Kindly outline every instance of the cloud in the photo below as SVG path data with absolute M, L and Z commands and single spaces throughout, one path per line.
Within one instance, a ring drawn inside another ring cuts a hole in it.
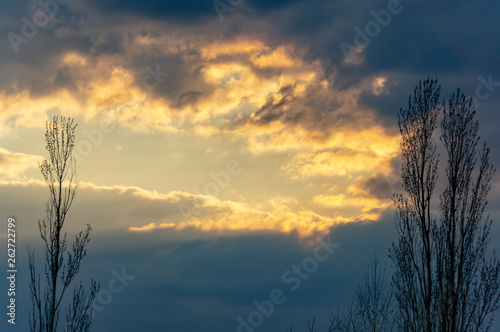
M 193 194 L 182 192 L 172 192 L 164 194 L 136 187 L 114 186 L 110 187 L 100 186 L 84 183 L 79 188 L 91 188 L 95 190 L 113 192 L 122 195 L 127 194 L 149 200 L 158 202 L 168 211 L 168 215 L 155 214 L 157 220 L 166 220 L 146 223 L 141 225 L 128 227 L 129 231 L 140 232 L 164 229 L 175 229 L 179 231 L 192 228 L 208 233 L 225 234 L 252 232 L 271 232 L 286 233 L 295 232 L 302 237 L 308 237 L 318 234 L 324 234 L 334 226 L 345 223 L 363 220 L 377 220 L 380 216 L 380 212 L 390 205 L 385 202 L 380 201 L 374 198 L 366 197 L 360 200 L 360 197 L 354 197 L 347 200 L 344 196 L 340 202 L 333 196 L 316 196 L 312 199 L 313 203 L 335 208 L 335 212 L 333 217 L 307 209 L 304 203 L 290 197 L 277 196 L 263 202 L 250 204 L 242 201 L 224 200 L 205 194 Z
M 326 234 L 332 227 L 349 222 L 378 220 L 380 212 L 387 207 L 386 203 L 367 196 L 355 203 L 356 196 L 348 197 L 316 195 L 311 202 L 299 200 L 292 197 L 277 196 L 258 202 L 249 202 L 242 200 L 222 200 L 212 195 L 173 191 L 166 194 L 133 186 L 114 185 L 110 186 L 101 186 L 88 182 L 80 181 L 78 187 L 78 193 L 72 211 L 79 218 L 71 227 L 77 227 L 87 220 L 93 220 L 92 225 L 97 231 L 116 230 L 128 230 L 134 232 L 147 232 L 168 229 L 181 233 L 191 229 L 207 234 L 231 235 L 251 232 L 294 233 L 305 239 L 320 234 Z M 0 186 L 8 186 L 16 188 L 16 192 L 39 190 L 46 185 L 43 181 L 32 180 L 28 181 L 0 181 Z M 12 199 L 20 199 L 14 193 Z
M 96 316 L 96 326 L 112 327 L 109 318 L 119 324 L 118 313 L 142 297 L 147 297 L 151 306 L 138 308 L 139 312 L 148 312 L 149 317 L 156 317 L 147 323 L 157 329 L 164 325 L 177 326 L 183 332 L 197 326 L 190 321 L 203 322 L 205 329 L 226 331 L 237 328 L 237 316 L 246 317 L 255 309 L 253 302 L 267 300 L 271 291 L 277 288 L 283 290 L 288 301 L 275 308 L 275 312 L 261 327 L 266 330 L 278 330 L 284 326 L 288 328 L 292 325 L 301 327 L 307 325 L 307 317 L 317 315 L 319 321 L 326 321 L 330 313 L 328 308 L 338 305 L 351 297 L 357 281 L 376 253 L 382 265 L 389 263 L 385 253 L 395 235 L 392 220 L 388 215 L 379 223 L 352 223 L 338 226 L 328 235 L 340 245 L 327 261 L 320 263 L 319 268 L 306 279 L 301 281 L 300 287 L 295 291 L 290 290 L 291 285 L 282 281 L 282 274 L 295 265 L 300 265 L 305 258 L 312 255 L 313 247 L 303 246 L 302 242 L 293 234 L 241 234 L 229 236 L 217 236 L 201 239 L 159 241 L 154 232 L 134 233 L 123 250 L 103 250 L 99 255 L 100 259 L 90 266 L 94 276 L 103 276 L 100 280 L 108 278 L 110 266 L 126 266 L 128 273 L 137 277 L 123 293 L 116 295 L 116 300 L 106 310 L 106 317 Z M 193 306 L 200 308 L 200 314 L 191 310 Z M 164 315 L 165 311 L 176 314 Z
M 169 0 L 160 2 L 146 3 L 136 0 L 128 0 L 120 2 L 120 6 L 115 2 L 110 0 L 100 1 L 91 0 L 87 2 L 91 8 L 99 10 L 102 15 L 119 15 L 140 16 L 153 19 L 179 23 L 186 25 L 190 24 L 195 25 L 208 20 L 215 20 L 220 23 L 213 1 L 190 0 L 180 3 L 177 1 Z M 252 13 L 256 16 L 271 11 L 285 7 L 298 1 L 296 0 L 282 0 L 269 2 L 260 0 L 248 1 L 243 0 L 228 2 L 223 0 L 222 4 L 230 8 L 229 13 L 237 9 L 242 11 L 241 7 L 247 7 L 246 13 Z
M 0 98 L 4 106 L 0 114 L 4 122 L 17 127 L 42 126 L 47 113 L 59 112 L 71 116 L 83 115 L 87 120 L 103 115 L 120 125 L 135 131 L 157 130 L 168 133 L 177 133 L 197 125 L 215 125 L 221 128 L 227 127 L 245 112 L 261 108 L 275 95 L 283 92 L 284 87 L 294 85 L 294 95 L 301 95 L 311 84 L 315 85 L 322 74 L 318 63 L 305 63 L 291 46 L 267 46 L 256 40 L 239 40 L 222 42 L 225 46 L 218 50 L 216 42 L 208 44 L 194 37 L 189 48 L 181 45 L 180 36 L 152 35 L 143 35 L 133 32 L 126 35 L 122 32 L 111 30 L 94 37 L 93 45 L 87 54 L 76 51 L 68 51 L 53 55 L 53 61 L 47 66 L 45 76 L 40 73 L 34 73 L 50 87 L 41 93 L 29 84 L 18 84 L 9 89 L 0 90 Z M 23 116 L 16 114 L 17 109 L 24 109 Z M 155 76 L 155 71 L 162 73 L 163 77 Z M 242 44 L 249 47 L 239 49 Z
M 33 168 L 38 168 L 38 163 L 44 159 L 42 156 L 22 153 L 16 153 L 12 152 L 0 147 L 0 180 L 15 179 L 19 180 L 26 177 L 24 173 L 27 170 Z
M 295 154 L 290 162 L 283 166 L 283 169 L 297 176 L 305 177 L 330 176 L 346 176 L 350 178 L 361 174 L 374 174 L 377 170 L 389 172 L 389 165 L 390 160 L 397 155 L 397 150 L 393 151 L 390 155 L 379 154 L 368 147 L 357 150 L 341 147 L 339 151 L 311 152 L 303 152 Z

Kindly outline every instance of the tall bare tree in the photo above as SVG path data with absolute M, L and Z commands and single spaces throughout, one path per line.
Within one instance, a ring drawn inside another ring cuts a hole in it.
M 477 166 L 478 125 L 472 100 L 467 98 L 458 90 L 450 99 L 447 106 L 439 102 L 440 86 L 435 79 L 430 78 L 417 85 L 406 109 L 401 109 L 399 115 L 399 127 L 401 135 L 402 179 L 406 196 L 398 195 L 394 197 L 396 209 L 395 222 L 399 238 L 391 247 L 390 253 L 395 269 L 393 284 L 399 307 L 399 330 L 404 331 L 488 331 L 493 313 L 498 309 L 500 278 L 500 266 L 495 257 L 488 258 L 487 251 L 491 221 L 483 215 L 494 169 L 489 162 L 489 150 L 484 144 L 479 156 L 479 169 Z M 437 118 L 442 109 L 443 113 L 441 124 L 441 139 L 447 154 L 445 188 L 439 199 L 439 217 L 432 215 L 433 195 L 438 175 L 438 158 L 435 137 L 437 129 Z
M 472 98 L 466 98 L 459 88 L 450 98 L 447 104 L 439 101 L 441 88 L 436 79 L 429 78 L 418 83 L 409 99 L 408 108 L 400 110 L 398 123 L 402 138 L 401 149 L 402 167 L 401 174 L 405 195 L 395 195 L 393 199 L 396 207 L 395 221 L 398 238 L 388 252 L 393 263 L 392 288 L 386 284 L 385 272 L 380 275 L 376 261 L 359 284 L 353 300 L 342 313 L 333 316 L 328 332 L 391 331 L 397 327 L 398 331 L 411 332 L 484 332 L 490 329 L 494 314 L 500 307 L 500 263 L 494 254 L 487 253 L 492 220 L 484 215 L 491 181 L 495 171 L 489 160 L 490 151 L 484 142 L 479 150 L 479 127 Z M 447 156 L 443 193 L 437 198 L 433 198 L 438 179 L 439 157 L 437 153 L 436 137 L 438 128 L 441 132 L 440 139 Z M 391 308 L 392 293 L 397 301 L 396 313 Z M 442 117 L 440 129 L 437 120 L 442 110 Z M 308 327 L 310 331 L 314 331 L 314 323 Z
M 476 112 L 471 98 L 466 98 L 459 88 L 451 97 L 447 107 L 443 104 L 443 119 L 441 125 L 441 139 L 447 154 L 446 174 L 447 184 L 440 198 L 440 221 L 435 233 L 435 240 L 437 256 L 437 283 L 438 313 L 439 331 L 445 332 L 452 331 L 487 331 L 491 321 L 486 319 L 498 308 L 500 279 L 499 280 L 500 265 L 494 255 L 488 260 L 487 255 L 487 248 L 492 220 L 483 217 L 494 169 L 489 160 L 489 150 L 484 143 L 479 155 L 479 167 L 477 167 L 478 145 L 480 138 L 478 132 L 479 126 L 475 118 Z
M 415 87 L 413 95 L 409 97 L 408 108 L 400 110 L 398 123 L 402 138 L 401 149 L 402 166 L 401 175 L 406 196 L 400 195 L 393 196 L 396 209 L 395 223 L 399 238 L 392 246 L 390 252 L 395 268 L 393 279 L 395 294 L 400 310 L 400 329 L 406 331 L 433 331 L 435 326 L 433 283 L 435 252 L 432 242 L 432 231 L 435 227 L 435 220 L 431 215 L 431 199 L 436 185 L 438 174 L 438 162 L 437 147 L 433 137 L 437 126 L 437 118 L 440 110 L 439 97 L 441 88 L 436 79 L 429 78 Z
M 78 273 L 83 259 L 86 255 L 86 247 L 90 240 L 91 229 L 90 225 L 75 236 L 71 249 L 67 250 L 66 234 L 63 230 L 67 215 L 75 196 L 77 187 L 76 180 L 76 167 L 72 154 L 74 146 L 76 125 L 72 118 L 54 117 L 52 121 L 46 123 L 45 142 L 50 157 L 39 164 L 41 172 L 49 189 L 49 196 L 46 206 L 46 216 L 38 222 L 39 230 L 43 243 L 45 258 L 45 276 L 42 283 L 40 273 L 36 272 L 35 251 L 28 248 L 28 255 L 30 274 L 30 288 L 32 303 L 32 309 L 30 317 L 30 331 L 55 332 L 58 328 L 61 304 L 65 297 L 67 290 Z M 66 308 L 66 322 L 64 330 L 74 332 L 89 331 L 93 313 L 91 305 L 100 286 L 91 278 L 90 289 L 86 292 L 81 282 L 79 286 L 75 288 L 70 303 Z

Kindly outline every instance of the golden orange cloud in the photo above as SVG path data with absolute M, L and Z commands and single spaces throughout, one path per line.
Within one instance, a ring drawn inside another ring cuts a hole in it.
M 81 115 L 88 119 L 103 115 L 118 124 L 134 131 L 147 131 L 155 130 L 171 133 L 181 133 L 184 129 L 202 125 L 210 126 L 215 119 L 231 114 L 236 118 L 244 105 L 257 110 L 267 102 L 270 96 L 278 95 L 282 87 L 288 85 L 294 85 L 296 95 L 300 95 L 312 84 L 326 84 L 317 80 L 323 75 L 320 63 L 306 63 L 301 60 L 299 52 L 290 46 L 270 47 L 257 40 L 239 40 L 227 42 L 214 41 L 206 45 L 195 37 L 190 43 L 183 39 L 183 43 L 200 52 L 196 57 L 186 53 L 186 46 L 180 47 L 181 43 L 173 37 L 136 36 L 129 51 L 129 56 L 150 52 L 157 52 L 157 46 L 164 55 L 177 54 L 182 56 L 187 70 L 201 69 L 198 81 L 187 82 L 186 89 L 198 92 L 196 107 L 191 103 L 180 104 L 178 99 L 183 91 L 170 97 L 148 91 L 141 84 L 144 80 L 139 76 L 148 74 L 142 67 L 139 73 L 124 59 L 111 55 L 103 55 L 95 57 L 74 52 L 63 54 L 56 61 L 58 67 L 74 80 L 74 85 L 57 89 L 44 96 L 34 96 L 27 89 L 9 94 L 0 91 L 1 118 L 5 124 L 12 119 L 15 126 L 34 127 L 42 127 L 48 112 L 60 111 L 63 115 L 76 116 Z M 272 75 L 262 75 L 258 69 L 273 69 Z M 23 109 L 23 116 L 18 115 L 18 109 Z M 57 79 L 55 71 L 51 80 Z M 194 132 L 207 134 L 199 129 Z
M 142 78 L 127 60 L 112 55 L 86 56 L 73 52 L 62 55 L 59 60 L 61 66 L 74 80 L 74 85 L 56 89 L 46 95 L 33 95 L 27 90 L 12 93 L 0 92 L 0 120 L 7 127 L 43 127 L 47 114 L 56 110 L 64 115 L 81 116 L 88 120 L 103 116 L 132 131 L 141 132 L 159 131 L 172 135 L 197 135 L 207 139 L 217 135 L 246 140 L 244 148 L 256 155 L 279 153 L 288 155 L 288 161 L 275 167 L 291 178 L 314 182 L 318 177 L 335 178 L 346 191 L 317 193 L 301 201 L 280 197 L 252 203 L 236 200 L 221 200 L 216 197 L 173 191 L 165 194 L 136 187 L 116 186 L 105 187 L 82 182 L 79 189 L 106 192 L 114 195 L 131 196 L 172 207 L 194 201 L 196 213 L 184 219 L 180 214 L 140 221 L 126 227 L 132 231 L 150 231 L 163 228 L 185 229 L 191 227 L 204 231 L 229 232 L 259 231 L 294 232 L 307 236 L 317 232 L 325 232 L 335 225 L 347 222 L 378 219 L 381 211 L 388 206 L 386 201 L 374 198 L 356 186 L 377 173 L 390 172 L 392 159 L 398 154 L 400 138 L 387 132 L 378 124 L 375 112 L 360 105 L 358 101 L 363 93 L 378 95 L 387 93 L 387 83 L 385 77 L 373 76 L 347 89 L 336 87 L 334 74 L 327 78 L 320 62 L 306 61 L 303 52 L 290 45 L 271 47 L 258 40 L 245 39 L 206 42 L 196 38 L 183 42 L 171 36 L 146 36 L 133 37 L 133 44 L 141 46 L 130 50 L 130 57 L 152 52 L 180 56 L 186 71 L 196 71 L 197 75 L 188 78 L 178 93 L 166 94 L 149 91 L 141 86 Z M 197 92 L 196 101 L 180 104 L 179 97 L 188 90 Z

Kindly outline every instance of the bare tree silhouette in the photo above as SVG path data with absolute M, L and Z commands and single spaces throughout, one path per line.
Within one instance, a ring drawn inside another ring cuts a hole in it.
M 458 89 L 450 98 L 447 104 L 439 101 L 441 88 L 436 79 L 430 78 L 418 83 L 409 99 L 408 108 L 399 110 L 398 121 L 401 136 L 402 182 L 406 195 L 397 195 L 393 197 L 396 210 L 395 221 L 398 238 L 388 251 L 393 263 L 392 285 L 388 285 L 386 274 L 379 272 L 376 260 L 360 282 L 352 301 L 344 311 L 333 316 L 328 332 L 380 331 L 431 332 L 477 332 L 490 331 L 494 312 L 500 308 L 500 263 L 494 254 L 487 253 L 492 220 L 484 215 L 491 181 L 495 171 L 489 160 L 489 149 L 484 142 L 479 150 L 479 127 L 472 98 L 468 98 Z M 439 198 L 433 198 L 438 179 L 439 158 L 435 138 L 438 127 L 438 118 L 441 112 L 440 140 L 447 155 L 444 188 Z M 397 309 L 392 307 L 393 294 L 397 302 Z M 433 204 L 439 205 L 439 213 L 434 212 Z M 310 331 L 316 331 L 313 324 L 308 324 Z
M 343 310 L 338 309 L 336 314 L 331 315 L 329 326 L 325 330 L 329 332 L 390 332 L 395 331 L 394 310 L 395 310 L 393 293 L 390 281 L 390 277 L 385 268 L 381 270 L 376 256 L 372 263 L 359 281 L 354 295 L 351 301 L 345 306 Z M 316 332 L 315 319 L 310 322 L 308 320 L 308 330 L 311 332 Z
M 500 265 L 494 256 L 488 260 L 486 254 L 492 220 L 483 217 L 494 169 L 489 160 L 489 150 L 484 143 L 479 155 L 479 168 L 476 167 L 478 153 L 477 148 L 480 138 L 478 134 L 479 126 L 475 118 L 475 109 L 471 98 L 467 99 L 459 90 L 451 96 L 447 107 L 443 104 L 443 119 L 441 125 L 441 140 L 445 146 L 448 158 L 446 172 L 447 185 L 440 199 L 440 221 L 435 231 L 436 261 L 437 303 L 439 315 L 438 320 L 438 331 L 486 331 L 491 324 L 487 317 L 498 309 L 500 278 L 499 280 Z
M 80 268 L 81 262 L 86 255 L 86 247 L 90 240 L 91 225 L 76 235 L 71 250 L 67 250 L 66 234 L 62 229 L 76 193 L 77 186 L 75 182 L 76 174 L 76 166 L 73 159 L 72 153 L 74 146 L 76 125 L 72 118 L 54 117 L 52 121 L 46 123 L 45 142 L 50 157 L 39 164 L 41 172 L 49 189 L 49 196 L 46 206 L 46 217 L 38 222 L 40 235 L 43 241 L 45 258 L 45 279 L 42 284 L 40 274 L 36 272 L 35 251 L 28 248 L 28 257 L 30 273 L 30 288 L 32 304 L 32 310 L 30 316 L 30 331 L 55 332 L 58 328 L 61 305 L 67 290 L 78 273 Z M 72 332 L 89 331 L 93 315 L 91 305 L 99 289 L 99 285 L 92 278 L 88 294 L 81 283 L 74 290 L 71 303 L 66 307 L 66 323 L 64 331 Z
M 407 196 L 399 195 L 394 197 L 396 209 L 395 222 L 399 238 L 391 247 L 390 253 L 395 269 L 393 277 L 394 290 L 399 307 L 398 323 L 400 331 L 489 331 L 492 315 L 498 308 L 500 279 L 500 266 L 494 255 L 488 259 L 487 250 L 491 220 L 483 217 L 494 169 L 489 162 L 489 149 L 484 145 L 479 157 L 479 168 L 476 167 L 477 160 L 478 128 L 472 98 L 468 99 L 458 90 L 450 99 L 447 108 L 444 102 L 439 104 L 440 86 L 435 79 L 429 78 L 417 85 L 406 109 L 401 109 L 399 115 L 399 126 L 402 137 L 401 150 L 403 187 Z M 437 147 L 434 138 L 437 127 L 437 118 L 442 109 L 444 115 L 441 124 L 441 140 L 447 153 L 446 186 L 439 198 L 440 215 L 437 219 L 432 213 L 433 194 L 438 178 L 438 162 Z
M 386 332 L 390 332 L 394 331 L 393 311 L 394 310 L 393 301 L 393 294 L 389 278 L 386 269 L 380 270 L 379 264 L 376 256 L 373 263 L 365 273 L 359 282 L 349 311 L 350 313 L 348 321 L 350 322 L 347 331 Z
M 433 314 L 434 298 L 433 289 L 433 261 L 435 261 L 435 253 L 432 241 L 432 231 L 435 227 L 435 220 L 431 215 L 431 200 L 438 176 L 438 156 L 436 152 L 437 148 L 433 138 L 437 124 L 437 119 L 440 108 L 439 100 L 440 86 L 435 79 L 427 79 L 416 86 L 413 96 L 409 97 L 408 109 L 401 109 L 398 115 L 399 119 L 399 127 L 402 138 L 401 149 L 402 166 L 401 175 L 404 189 L 408 197 L 401 195 L 393 196 L 396 209 L 395 223 L 399 238 L 392 246 L 390 254 L 396 270 L 393 277 L 396 298 L 399 304 L 400 318 L 400 329 L 406 331 L 434 331 L 436 320 Z

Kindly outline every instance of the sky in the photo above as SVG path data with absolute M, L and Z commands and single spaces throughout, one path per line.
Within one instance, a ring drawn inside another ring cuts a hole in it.
M 392 194 L 401 191 L 397 114 L 420 79 L 436 76 L 442 85 L 442 100 L 459 88 L 476 102 L 481 138 L 489 144 L 493 166 L 500 167 L 499 131 L 500 75 L 499 55 L 500 5 L 499 1 L 450 1 L 220 0 L 150 1 L 74 0 L 20 1 L 0 3 L 0 199 L 2 252 L 6 252 L 7 218 L 16 219 L 18 272 L 16 326 L 7 323 L 4 315 L 2 329 L 25 331 L 30 306 L 27 280 L 26 245 L 41 249 L 37 223 L 43 216 L 48 192 L 37 163 L 47 157 L 44 140 L 45 122 L 56 116 L 73 117 L 77 125 L 75 150 L 79 187 L 65 227 L 70 239 L 89 222 L 94 232 L 80 274 L 85 281 L 91 276 L 102 283 L 92 331 L 270 331 L 307 330 L 307 321 L 316 316 L 319 328 L 325 327 L 332 312 L 351 298 L 359 278 L 376 255 L 389 270 L 388 249 L 396 237 Z M 487 211 L 493 220 L 491 250 L 500 248 L 500 178 L 492 180 Z M 6 271 L 6 259 L 1 259 L 0 268 Z M 2 290 L 1 303 L 9 301 Z

